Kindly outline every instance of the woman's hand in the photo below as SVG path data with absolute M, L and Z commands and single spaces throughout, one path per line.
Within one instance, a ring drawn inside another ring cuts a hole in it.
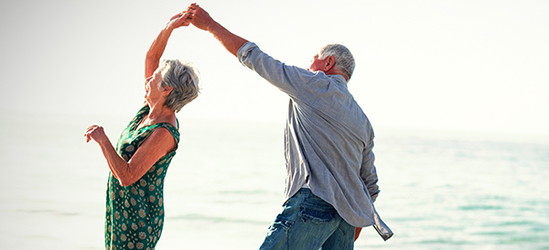
M 108 139 L 104 131 L 103 127 L 97 125 L 93 125 L 89 127 L 88 127 L 86 132 L 84 135 L 87 139 L 87 143 L 92 139 L 98 143 L 101 144 L 101 142 L 105 141 L 105 139 L 108 140 Z
M 191 16 L 185 11 L 182 12 L 178 13 L 170 18 L 169 22 L 168 22 L 167 26 L 173 29 L 178 28 L 184 26 L 188 26 L 190 23 L 189 16 Z

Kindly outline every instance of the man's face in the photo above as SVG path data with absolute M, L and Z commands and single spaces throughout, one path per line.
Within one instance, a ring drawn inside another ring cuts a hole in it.
M 311 65 L 309 66 L 308 70 L 313 72 L 318 71 L 324 71 L 326 63 L 326 61 L 328 58 L 328 57 L 324 59 L 319 59 L 319 55 L 318 54 L 314 56 L 311 61 Z

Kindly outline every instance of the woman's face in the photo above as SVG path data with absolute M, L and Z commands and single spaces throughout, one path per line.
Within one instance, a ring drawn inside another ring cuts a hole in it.
M 146 90 L 145 96 L 145 100 L 146 98 L 149 102 L 155 100 L 156 100 L 160 97 L 162 92 L 159 88 L 160 84 L 162 80 L 162 72 L 161 68 L 158 68 L 151 77 L 148 78 L 145 85 L 145 92 Z

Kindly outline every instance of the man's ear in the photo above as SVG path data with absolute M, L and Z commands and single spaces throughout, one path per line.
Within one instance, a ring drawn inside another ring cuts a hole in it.
M 329 56 L 326 60 L 326 62 L 324 68 L 324 72 L 327 72 L 331 70 L 335 65 L 335 57 L 333 56 Z

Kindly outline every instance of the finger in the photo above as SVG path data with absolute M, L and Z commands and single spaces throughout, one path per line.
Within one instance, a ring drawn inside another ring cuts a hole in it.
M 87 128 L 86 134 L 88 134 L 92 132 L 94 129 L 95 131 L 96 126 L 91 126 Z
M 178 13 L 176 14 L 169 19 L 172 20 L 180 17 L 181 15 L 181 13 Z
M 89 127 L 88 128 L 86 132 L 86 134 L 92 134 L 94 132 L 96 132 L 94 131 L 101 128 L 101 127 L 97 125 L 93 125 Z
M 191 14 L 187 12 L 185 13 L 181 16 L 182 21 L 183 20 L 186 20 Z
M 88 133 L 87 132 L 84 136 L 86 137 L 86 143 L 88 143 L 91 139 L 91 135 Z
M 197 4 L 196 3 L 192 3 L 188 8 L 188 9 L 192 9 L 192 10 L 200 8 L 201 7 Z
M 185 21 L 180 25 L 183 26 L 188 26 L 192 23 L 191 22 L 190 18 L 189 18 L 185 19 Z
M 91 139 L 91 133 L 87 133 L 83 136 L 85 136 L 87 141 L 85 142 L 89 142 Z

